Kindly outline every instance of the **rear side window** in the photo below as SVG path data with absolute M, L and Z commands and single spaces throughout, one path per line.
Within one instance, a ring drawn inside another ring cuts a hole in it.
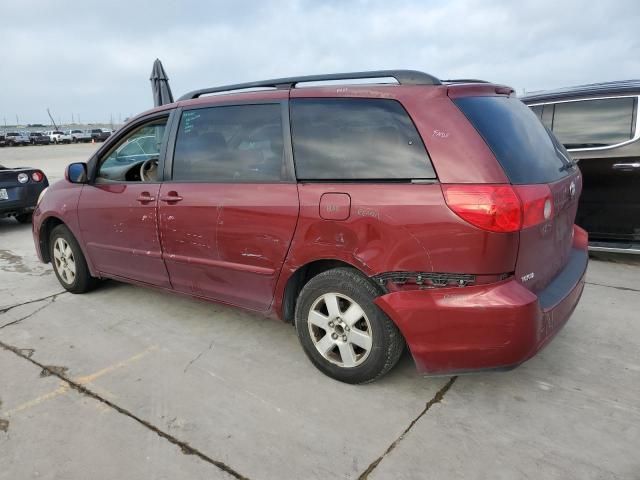
M 553 142 L 550 132 L 546 129 L 531 110 L 515 97 L 487 96 L 459 97 L 453 101 L 471 122 L 491 149 L 512 184 L 535 184 L 552 182 L 568 175 L 566 167 L 569 162 L 568 155 L 561 145 Z
M 553 132 L 567 148 L 588 148 L 614 145 L 628 140 L 633 137 L 634 110 L 637 102 L 636 98 L 611 98 L 557 103 L 555 107 L 555 111 L 553 123 Z
M 280 104 L 263 104 L 259 105 L 223 106 L 186 111 L 182 115 L 178 131 L 173 162 L 173 179 L 181 181 L 236 182 L 265 182 L 285 180 L 284 147 L 281 108 Z
M 333 99 L 295 99 L 291 101 L 292 135 L 297 178 L 304 180 L 394 180 L 429 179 L 435 178 L 435 174 L 421 138 L 404 108 L 397 101 L 384 99 Z

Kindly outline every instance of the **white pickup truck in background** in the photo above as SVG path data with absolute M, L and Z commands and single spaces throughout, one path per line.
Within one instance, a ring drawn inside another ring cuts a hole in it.
M 91 142 L 92 138 L 91 134 L 86 132 L 85 130 L 73 129 L 66 132 L 71 138 L 72 143 L 85 142 Z
M 44 132 L 44 136 L 45 135 L 49 136 L 51 142 L 56 144 L 63 143 L 71 143 L 72 139 L 71 135 L 59 130 L 53 130 L 51 131 Z

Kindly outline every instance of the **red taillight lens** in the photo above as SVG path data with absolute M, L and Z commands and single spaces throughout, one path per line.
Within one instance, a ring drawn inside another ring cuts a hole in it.
M 553 203 L 550 188 L 546 185 L 489 185 L 457 184 L 457 185 L 442 185 L 445 200 L 450 209 L 466 221 L 479 228 L 490 231 L 503 233 L 514 232 L 550 220 L 553 215 Z
M 460 184 L 456 185 L 442 185 L 445 200 L 450 209 L 466 221 L 482 229 L 494 232 L 514 232 L 520 229 L 522 222 L 522 210 L 520 200 L 510 185 L 471 185 Z
M 33 181 L 37 182 L 41 182 L 43 180 L 44 176 L 44 175 L 42 172 L 38 171 L 34 171 L 31 175 Z
M 548 185 L 519 185 L 513 187 L 520 198 L 522 203 L 523 217 L 523 222 L 522 229 L 527 228 L 547 221 L 551 219 L 553 215 L 553 201 L 550 189 Z

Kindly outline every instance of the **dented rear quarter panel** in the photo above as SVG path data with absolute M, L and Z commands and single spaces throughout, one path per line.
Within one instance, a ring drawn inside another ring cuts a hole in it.
M 314 261 L 328 259 L 339 260 L 353 266 L 369 276 L 392 271 L 411 271 L 486 274 L 498 274 L 513 271 L 517 254 L 517 233 L 509 234 L 490 233 L 471 226 L 455 215 L 445 204 L 439 184 L 349 184 L 302 183 L 298 184 L 300 203 L 300 215 L 289 253 L 278 282 L 275 307 L 277 313 L 281 314 L 281 302 L 286 282 L 296 270 Z M 344 221 L 324 220 L 320 214 L 320 197 L 327 192 L 347 193 L 351 200 L 350 216 Z

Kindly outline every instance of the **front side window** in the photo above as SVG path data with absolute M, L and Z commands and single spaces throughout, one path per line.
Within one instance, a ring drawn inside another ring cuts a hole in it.
M 566 148 L 585 148 L 609 146 L 618 144 L 633 138 L 633 127 L 634 112 L 637 100 L 632 97 L 621 98 L 599 99 L 559 103 L 555 104 L 555 113 L 553 119 L 553 132 Z
M 96 181 L 138 181 L 142 180 L 153 181 L 157 180 L 157 169 L 159 154 L 166 130 L 167 118 L 162 118 L 140 126 L 120 140 L 101 160 Z M 144 179 L 141 174 L 143 165 L 145 170 Z
M 403 180 L 435 178 L 435 174 L 421 138 L 404 108 L 396 100 L 378 99 L 332 98 L 328 99 L 296 99 L 291 101 L 292 134 L 297 178 L 304 180 Z
M 177 135 L 173 163 L 173 180 L 183 181 L 232 182 L 279 182 L 287 179 L 284 152 L 282 113 L 280 104 L 260 104 L 254 105 L 219 106 L 186 111 L 182 115 Z

